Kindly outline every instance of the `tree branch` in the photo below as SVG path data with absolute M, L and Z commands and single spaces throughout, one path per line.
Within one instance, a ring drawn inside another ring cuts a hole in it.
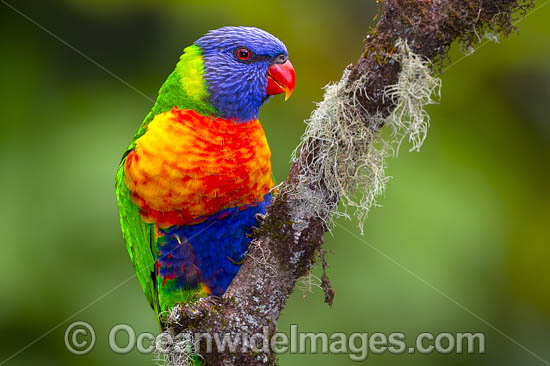
M 299 156 L 292 166 L 287 179 L 280 187 L 259 229 L 255 231 L 247 259 L 223 297 L 202 299 L 190 304 L 178 306 L 170 316 L 169 332 L 174 335 L 184 332 L 218 334 L 262 334 L 266 326 L 268 336 L 275 333 L 277 320 L 295 286 L 297 280 L 309 272 L 321 252 L 324 234 L 341 198 L 352 193 L 357 181 L 346 176 L 350 171 L 367 165 L 353 165 L 342 169 L 318 164 L 327 159 L 325 142 L 313 135 L 306 133 Z M 343 146 L 346 141 L 333 141 L 331 145 L 342 149 L 336 151 L 366 152 L 376 140 L 376 134 L 399 105 L 404 95 L 387 92 L 400 85 L 406 67 L 407 57 L 413 55 L 429 66 L 429 73 L 438 74 L 452 42 L 457 40 L 467 48 L 483 39 L 484 34 L 498 32 L 507 35 L 515 29 L 512 24 L 512 14 L 531 6 L 531 2 L 505 0 L 388 0 L 382 3 L 380 19 L 376 27 L 368 34 L 361 56 L 356 64 L 348 66 L 335 94 L 340 107 L 337 122 L 353 128 L 354 134 L 363 133 L 362 146 Z M 274 365 L 276 361 L 274 353 L 251 349 L 244 352 L 207 352 L 202 342 L 200 352 L 208 365 Z M 322 277 L 327 302 L 331 304 L 334 294 L 327 277 Z M 168 363 L 182 363 L 182 351 L 167 354 Z M 312 116 L 329 115 L 322 102 Z M 320 117 L 319 121 L 327 126 L 335 119 Z M 331 160 L 337 165 L 343 162 L 336 155 Z M 311 167 L 322 167 L 325 171 L 320 172 Z M 420 77 L 414 73 L 413 82 Z M 435 87 L 428 89 L 431 94 Z

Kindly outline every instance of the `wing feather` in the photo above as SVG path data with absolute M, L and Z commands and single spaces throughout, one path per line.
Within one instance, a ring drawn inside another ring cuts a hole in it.
M 154 226 L 143 221 L 138 208 L 131 200 L 129 190 L 125 183 L 124 170 L 125 156 L 122 160 L 118 169 L 116 177 L 116 192 L 119 209 L 121 229 L 125 240 L 128 253 L 134 266 L 137 277 L 148 301 L 154 310 L 158 308 L 155 280 L 155 263 L 156 257 L 153 248 L 155 244 L 155 235 Z

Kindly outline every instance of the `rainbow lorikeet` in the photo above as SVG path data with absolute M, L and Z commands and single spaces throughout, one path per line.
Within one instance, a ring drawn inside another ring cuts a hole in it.
M 119 207 L 121 227 L 128 251 L 143 291 L 156 313 L 158 322 L 162 326 L 164 316 L 176 305 L 200 297 L 223 294 L 238 271 L 250 240 L 247 236 L 256 222 L 257 214 L 263 214 L 271 201 L 273 182 L 270 159 L 271 155 L 263 129 L 257 118 L 260 107 L 271 95 L 285 93 L 287 99 L 295 87 L 295 74 L 284 44 L 274 36 L 260 29 L 249 27 L 225 27 L 209 32 L 186 48 L 175 68 L 160 89 L 156 102 L 125 151 L 116 176 L 116 193 Z

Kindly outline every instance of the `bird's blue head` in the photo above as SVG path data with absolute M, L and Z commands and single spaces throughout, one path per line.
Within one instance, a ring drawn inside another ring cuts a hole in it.
M 260 29 L 251 27 L 223 27 L 209 32 L 194 43 L 201 49 L 204 62 L 204 77 L 208 90 L 208 101 L 219 113 L 221 117 L 239 122 L 246 122 L 257 118 L 260 107 L 271 95 L 285 93 L 287 99 L 294 89 L 295 81 L 294 69 L 288 58 L 288 53 L 284 44 L 274 36 Z

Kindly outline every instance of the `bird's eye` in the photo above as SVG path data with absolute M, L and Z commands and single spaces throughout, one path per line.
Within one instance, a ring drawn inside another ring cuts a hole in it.
M 239 50 L 238 48 L 237 54 L 238 58 L 242 60 L 248 60 L 250 57 L 250 52 L 248 49 L 244 48 L 240 48 Z

